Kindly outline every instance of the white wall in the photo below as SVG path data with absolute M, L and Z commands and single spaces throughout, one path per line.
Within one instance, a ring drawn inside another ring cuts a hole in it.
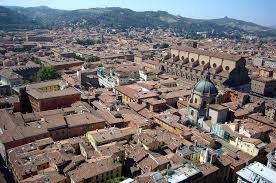
M 211 121 L 213 124 L 218 123 L 222 123 L 226 122 L 228 111 L 228 109 L 227 109 L 220 111 L 212 110 L 214 109 L 209 109 L 209 116 L 211 117 Z

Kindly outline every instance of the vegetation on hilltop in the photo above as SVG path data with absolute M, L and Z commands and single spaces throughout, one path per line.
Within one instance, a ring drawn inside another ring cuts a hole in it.
M 18 13 L 14 11 L 4 7 L 0 6 L 0 30 L 15 30 L 22 29 L 20 30 L 32 29 L 41 27 L 39 23 L 24 15 Z

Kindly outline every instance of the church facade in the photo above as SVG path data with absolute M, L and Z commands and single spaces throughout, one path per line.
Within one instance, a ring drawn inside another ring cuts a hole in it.
M 205 130 L 210 132 L 212 129 L 218 125 L 224 124 L 228 120 L 229 114 L 229 108 L 226 107 L 220 104 L 221 95 L 219 93 L 217 89 L 215 84 L 210 80 L 211 75 L 207 70 L 204 75 L 204 79 L 198 81 L 195 85 L 192 91 L 188 104 L 188 108 L 187 112 L 188 118 L 191 123 L 192 124 Z
M 202 118 L 208 118 L 209 116 L 209 108 L 210 104 L 214 104 L 219 102 L 219 98 L 218 91 L 214 83 L 211 82 L 209 73 L 205 74 L 205 78 L 197 82 L 193 89 L 190 100 L 189 99 L 188 113 L 188 117 L 190 121 L 196 124 L 197 124 L 199 119 Z
M 167 73 L 179 76 L 184 78 L 188 80 L 197 81 L 204 79 L 204 71 L 209 70 L 210 74 L 210 80 L 216 84 L 230 87 L 245 84 L 249 82 L 248 70 L 245 68 L 246 60 L 242 57 L 228 54 L 212 52 L 193 48 L 189 47 L 174 47 L 170 49 L 171 58 L 161 61 L 159 68 L 161 72 Z

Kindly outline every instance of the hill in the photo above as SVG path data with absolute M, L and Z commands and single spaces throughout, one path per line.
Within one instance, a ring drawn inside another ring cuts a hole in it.
M 197 32 L 208 32 L 209 36 L 214 37 L 226 37 L 235 38 L 239 37 L 243 34 L 258 35 L 256 36 L 266 37 L 271 36 L 276 38 L 276 31 L 270 28 L 268 28 L 249 22 L 227 18 L 208 20 L 193 19 L 170 14 L 164 11 L 151 11 L 139 12 L 128 9 L 115 7 L 109 8 L 100 8 L 82 9 L 70 11 L 53 9 L 43 6 L 38 7 L 31 7 L 27 8 L 19 7 L 7 7 L 17 15 L 20 14 L 34 21 L 34 25 L 38 25 L 37 22 L 40 22 L 40 26 L 61 26 L 74 25 L 82 27 L 98 27 L 115 28 L 123 30 L 133 27 L 138 28 L 155 28 L 170 29 L 179 35 L 195 38 L 200 37 Z
M 40 24 L 45 26 L 52 25 L 56 21 L 56 17 L 59 17 L 61 14 L 67 12 L 64 10 L 59 10 L 50 8 L 46 6 L 31 7 L 23 8 L 25 7 L 12 6 L 8 6 L 5 8 L 8 8 L 13 11 L 26 17 L 30 18 L 35 21 L 38 22 L 40 22 Z
M 38 23 L 30 18 L 31 17 L 28 17 L 9 9 L 10 8 L 1 7 L 0 5 L 0 30 L 10 30 L 27 29 L 31 29 L 40 27 L 39 23 Z
M 249 33 L 258 35 L 259 36 L 272 35 L 270 36 L 276 35 L 276 31 L 275 31 L 270 28 L 255 24 L 255 23 L 243 21 L 242 20 L 238 20 L 226 17 L 223 17 L 225 18 L 209 20 L 210 22 L 215 23 L 219 25 L 225 26 L 226 27 L 237 28 Z

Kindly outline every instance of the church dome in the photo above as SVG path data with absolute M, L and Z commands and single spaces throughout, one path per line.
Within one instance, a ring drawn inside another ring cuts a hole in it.
M 209 80 L 200 80 L 195 86 L 193 92 L 194 93 L 199 94 L 197 95 L 208 96 L 217 96 L 218 92 L 216 86 Z

